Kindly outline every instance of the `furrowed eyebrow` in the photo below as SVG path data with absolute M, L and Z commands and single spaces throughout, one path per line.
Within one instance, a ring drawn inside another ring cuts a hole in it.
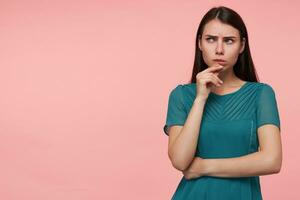
M 234 36 L 227 36 L 223 38 L 229 39 L 234 38 L 238 38 Z M 218 36 L 206 34 L 205 36 L 208 36 L 213 38 L 217 38 Z

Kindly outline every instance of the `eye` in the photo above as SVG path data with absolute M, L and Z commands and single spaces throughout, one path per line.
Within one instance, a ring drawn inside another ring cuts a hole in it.
M 231 44 L 235 41 L 232 39 L 226 39 L 226 43 Z M 210 42 L 214 41 L 214 38 L 208 38 L 210 37 L 206 38 L 206 41 Z M 231 42 L 228 42 L 229 41 Z
M 213 38 L 206 38 L 206 41 L 210 42 L 211 40 L 209 39 L 212 39 L 213 42 L 214 39 Z
M 226 42 L 229 41 L 231 41 L 229 44 L 233 43 L 235 41 L 231 39 L 227 39 Z

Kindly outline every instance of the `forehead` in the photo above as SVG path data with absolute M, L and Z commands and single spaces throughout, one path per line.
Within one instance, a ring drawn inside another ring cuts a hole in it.
M 239 36 L 239 32 L 238 29 L 237 29 L 232 26 L 221 22 L 221 21 L 215 19 L 213 20 L 212 20 L 206 24 L 203 31 L 203 35 L 210 34 L 208 35 L 225 36 L 234 36 L 238 37 Z

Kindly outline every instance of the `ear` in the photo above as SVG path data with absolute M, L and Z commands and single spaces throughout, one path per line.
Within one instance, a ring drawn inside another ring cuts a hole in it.
M 244 51 L 245 45 L 245 41 L 246 43 L 245 38 L 243 38 L 241 44 L 240 50 L 239 53 L 242 53 Z
M 201 42 L 201 38 L 199 38 L 198 41 L 198 46 L 200 50 L 201 51 L 202 51 Z

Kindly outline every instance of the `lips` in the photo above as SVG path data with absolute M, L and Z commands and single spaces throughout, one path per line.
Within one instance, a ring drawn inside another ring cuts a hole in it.
M 214 61 L 221 65 L 226 65 L 226 61 L 221 59 L 214 59 Z
M 219 62 L 227 62 L 225 60 L 219 59 L 214 59 L 214 61 Z

